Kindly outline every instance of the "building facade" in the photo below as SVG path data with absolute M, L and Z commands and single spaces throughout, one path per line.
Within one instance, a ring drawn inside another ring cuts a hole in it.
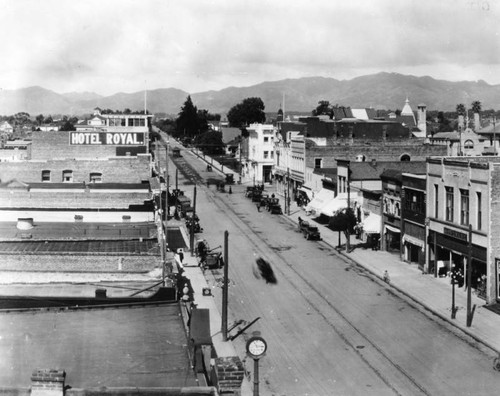
M 445 276 L 451 270 L 460 271 L 466 278 L 469 268 L 468 263 L 470 258 L 471 284 L 473 290 L 488 303 L 497 302 L 500 298 L 500 163 L 500 157 L 476 157 L 472 158 L 454 157 L 452 158 L 428 158 L 427 163 L 427 197 L 428 247 L 427 264 L 429 271 L 438 276 Z
M 402 180 L 401 205 L 401 212 L 402 226 L 401 230 L 402 240 L 402 257 L 404 261 L 413 264 L 417 264 L 420 269 L 424 271 L 427 245 L 426 238 L 426 175 L 421 175 L 406 173 L 402 173 Z
M 267 124 L 251 124 L 247 129 L 249 136 L 246 140 L 247 142 L 246 158 L 244 158 L 243 168 L 245 176 L 253 180 L 255 184 L 272 183 L 273 168 L 275 160 L 275 143 L 277 130 L 273 125 Z

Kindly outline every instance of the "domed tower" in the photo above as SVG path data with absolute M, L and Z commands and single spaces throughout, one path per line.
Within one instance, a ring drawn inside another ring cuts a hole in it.
M 281 107 L 280 107 L 277 113 L 277 122 L 281 122 L 284 121 L 283 115 L 283 111 Z

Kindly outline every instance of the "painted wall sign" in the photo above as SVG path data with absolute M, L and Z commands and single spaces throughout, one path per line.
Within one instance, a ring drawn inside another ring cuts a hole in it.
M 451 229 L 444 227 L 443 233 L 454 238 L 459 239 L 463 241 L 467 241 L 468 240 L 467 235 L 468 234 L 464 233 Z
M 145 134 L 136 132 L 132 133 L 130 132 L 126 133 L 114 132 L 70 132 L 69 139 L 69 145 L 106 145 L 129 146 L 145 145 Z

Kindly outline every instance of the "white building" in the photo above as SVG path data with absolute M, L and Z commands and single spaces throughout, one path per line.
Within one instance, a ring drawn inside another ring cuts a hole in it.
M 249 136 L 246 140 L 247 144 L 246 156 L 244 166 L 244 176 L 253 180 L 255 184 L 272 183 L 272 172 L 274 163 L 275 153 L 276 128 L 272 125 L 268 124 L 251 124 L 247 129 Z

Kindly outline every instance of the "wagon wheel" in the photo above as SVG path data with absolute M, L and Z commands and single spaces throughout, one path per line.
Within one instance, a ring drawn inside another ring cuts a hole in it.
M 500 371 L 500 357 L 496 357 L 498 358 L 495 358 L 493 363 L 493 367 L 496 371 Z

